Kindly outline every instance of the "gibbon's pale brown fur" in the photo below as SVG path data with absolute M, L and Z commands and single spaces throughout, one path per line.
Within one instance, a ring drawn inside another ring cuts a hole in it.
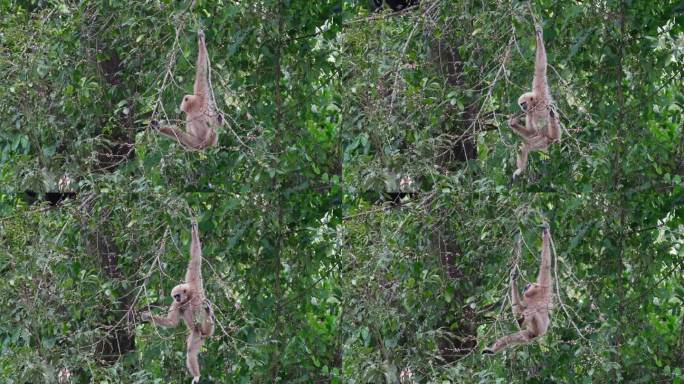
M 547 77 L 547 58 L 543 40 L 541 27 L 537 25 L 535 29 L 536 37 L 536 52 L 535 69 L 532 87 L 532 92 L 527 92 L 520 96 L 518 103 L 525 114 L 525 126 L 521 125 L 516 117 L 512 116 L 508 122 L 513 131 L 519 135 L 523 140 L 521 151 L 517 159 L 517 169 L 513 174 L 513 178 L 521 174 L 526 167 L 529 152 L 533 151 L 544 150 L 553 142 L 560 141 L 561 133 L 558 115 L 553 109 Z
M 177 326 L 181 317 L 184 321 L 189 331 L 187 339 L 187 352 L 186 363 L 188 370 L 193 377 L 193 383 L 199 382 L 200 372 L 198 360 L 198 355 L 205 339 L 212 336 L 214 332 L 214 318 L 212 310 L 209 304 L 205 299 L 201 271 L 201 264 L 202 256 L 197 223 L 193 218 L 192 223 L 192 238 L 190 250 L 191 257 L 185 278 L 185 282 L 174 287 L 171 292 L 173 302 L 166 317 L 153 316 L 147 312 L 143 313 L 143 320 L 147 321 L 151 320 L 155 324 L 166 327 L 173 327 Z
M 510 346 L 528 343 L 541 336 L 547 332 L 550 323 L 549 312 L 552 297 L 553 285 L 551 270 L 551 260 L 550 229 L 545 225 L 542 235 L 542 244 L 541 263 L 538 277 L 536 283 L 529 284 L 525 287 L 522 301 L 516 285 L 516 274 L 511 274 L 510 278 L 512 309 L 513 313 L 523 330 L 503 337 L 497 340 L 492 347 L 483 350 L 482 354 L 493 354 L 505 348 Z
M 198 33 L 198 45 L 199 47 L 196 68 L 196 76 L 194 86 L 193 94 L 184 96 L 180 107 L 181 111 L 186 112 L 186 119 L 187 133 L 172 126 L 163 126 L 158 129 L 163 134 L 174 139 L 189 149 L 201 150 L 211 146 L 216 146 L 218 142 L 218 137 L 214 127 L 221 125 L 222 120 L 216 109 L 210 89 L 208 75 L 208 60 L 204 33 L 200 30 Z

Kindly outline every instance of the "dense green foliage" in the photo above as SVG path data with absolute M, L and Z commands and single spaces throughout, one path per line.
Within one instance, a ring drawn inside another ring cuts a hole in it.
M 217 331 L 200 354 L 203 382 L 399 383 L 424 382 L 684 382 L 684 9 L 680 1 L 613 0 L 588 4 L 554 0 L 527 2 L 427 0 L 405 11 L 371 10 L 367 0 L 149 1 L 5 1 L 0 1 L 0 235 L 0 382 L 19 383 L 69 383 L 189 383 L 185 365 L 184 325 L 170 331 L 139 322 L 141 310 L 163 313 L 187 265 L 191 214 L 198 217 L 203 246 L 205 287 L 217 316 Z M 549 333 L 537 342 L 483 359 L 480 349 L 516 328 L 507 297 L 509 270 L 517 264 L 527 281 L 537 276 L 541 222 L 550 222 L 557 252 L 554 273 L 558 286 Z M 527 172 L 511 181 L 519 139 L 507 128 L 507 116 L 518 111 L 516 100 L 530 86 L 535 48 L 531 10 L 542 22 L 549 59 L 549 83 L 564 126 L 563 143 L 531 155 Z M 199 28 L 206 30 L 215 97 L 228 122 L 219 132 L 219 148 L 190 153 L 149 128 L 151 120 L 176 120 L 182 96 L 191 91 Z M 43 198 L 58 191 L 75 193 L 55 206 Z M 522 234 L 522 257 L 515 255 L 517 234 Z

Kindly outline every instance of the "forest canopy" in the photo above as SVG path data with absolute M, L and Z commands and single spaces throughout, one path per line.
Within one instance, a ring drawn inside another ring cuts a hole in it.
M 183 281 L 190 256 L 191 220 L 198 220 L 204 292 L 215 317 L 215 330 L 200 350 L 201 383 L 451 383 L 604 382 L 684 383 L 684 3 L 678 0 L 535 1 L 445 0 L 64 1 L 0 1 L 0 252 L 0 381 L 8 383 L 187 383 L 185 325 L 168 330 L 144 319 L 145 310 L 163 316 L 172 302 L 172 288 Z M 549 331 L 530 342 L 489 356 L 480 353 L 502 336 L 521 330 L 511 309 L 509 276 L 517 272 L 519 290 L 538 279 L 543 225 L 548 225 L 553 238 L 551 273 L 553 280 Z M 510 116 L 525 118 L 518 97 L 531 89 L 535 66 L 537 25 L 546 47 L 548 88 L 563 136 L 543 150 L 531 152 L 525 172 L 512 179 L 522 140 L 509 126 Z M 193 92 L 200 30 L 205 37 L 213 98 L 221 118 L 216 146 L 194 151 L 159 133 L 160 122 L 187 126 L 183 97 Z

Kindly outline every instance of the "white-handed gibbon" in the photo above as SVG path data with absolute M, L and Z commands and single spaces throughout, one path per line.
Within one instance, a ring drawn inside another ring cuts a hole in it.
M 551 271 L 551 237 L 549 227 L 545 225 L 542 235 L 541 265 L 536 283 L 527 284 L 523 292 L 523 299 L 521 300 L 516 283 L 517 273 L 511 273 L 510 280 L 512 308 L 513 313 L 520 326 L 525 328 L 520 331 L 500 338 L 489 348 L 483 350 L 482 354 L 493 354 L 505 348 L 510 346 L 528 343 L 541 336 L 547 332 L 550 323 L 549 312 L 552 298 L 553 286 Z
M 199 30 L 198 35 L 198 54 L 196 68 L 196 74 L 193 95 L 184 95 L 180 108 L 186 115 L 186 121 L 187 131 L 185 132 L 172 126 L 165 126 L 159 127 L 159 131 L 163 134 L 174 139 L 189 149 L 201 150 L 211 146 L 216 146 L 218 142 L 218 136 L 214 128 L 222 124 L 222 118 L 218 113 L 211 93 L 208 66 L 209 61 L 206 48 L 204 31 Z
M 532 87 L 532 92 L 527 92 L 520 96 L 518 103 L 525 114 L 525 126 L 521 125 L 516 117 L 512 116 L 508 122 L 513 131 L 519 135 L 523 140 L 521 151 L 517 159 L 517 168 L 513 175 L 513 179 L 522 173 L 526 167 L 529 152 L 547 149 L 550 144 L 556 141 L 560 141 L 561 132 L 558 114 L 554 111 L 547 78 L 547 58 L 543 40 L 541 27 L 537 25 L 535 29 L 536 37 L 536 53 L 535 68 Z
M 177 327 L 181 316 L 188 328 L 186 364 L 189 372 L 193 377 L 192 383 L 199 383 L 200 371 L 198 360 L 198 355 L 205 339 L 212 336 L 214 332 L 214 316 L 210 304 L 205 298 L 201 273 L 201 265 L 202 255 L 197 223 L 193 218 L 192 223 L 192 237 L 190 249 L 191 257 L 186 274 L 184 283 L 177 285 L 172 289 L 171 294 L 173 302 L 166 317 L 153 316 L 148 312 L 142 313 L 142 318 L 145 322 L 150 320 L 155 324 L 166 327 Z

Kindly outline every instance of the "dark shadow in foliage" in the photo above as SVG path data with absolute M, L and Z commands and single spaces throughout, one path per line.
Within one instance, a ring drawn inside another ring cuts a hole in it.
M 395 11 L 400 11 L 405 9 L 419 4 L 419 0 L 384 0 L 384 4 L 392 10 Z M 383 5 L 383 0 L 370 0 L 370 10 L 375 11 L 382 9 Z
M 96 162 L 95 171 L 110 171 L 112 172 L 119 166 L 134 158 L 135 153 L 134 149 L 135 149 L 132 138 L 124 137 L 114 141 L 108 142 L 100 142 L 96 150 Z
M 385 179 L 383 188 L 379 190 L 367 190 L 361 197 L 368 202 L 377 205 L 382 205 L 388 202 L 391 207 L 399 207 L 410 201 L 416 201 L 420 195 L 420 191 L 416 185 L 420 185 L 423 183 L 412 180 L 408 175 L 397 172 L 388 172 Z
M 462 116 L 453 116 L 460 112 L 452 108 L 446 111 L 447 117 L 454 117 L 458 122 L 454 123 L 447 129 L 448 133 L 456 137 L 452 146 L 443 150 L 438 153 L 438 164 L 447 167 L 455 162 L 460 163 L 477 158 L 477 140 L 471 128 L 477 112 L 474 103 L 468 103 Z M 446 38 L 433 36 L 433 31 L 429 30 L 426 32 L 429 43 L 429 59 L 435 67 L 445 78 L 448 86 L 462 90 L 465 86 L 462 76 L 463 70 L 463 61 L 458 51 L 461 42 L 457 40 L 450 41 Z M 449 118 L 445 124 L 450 124 Z
M 448 329 L 453 322 L 449 317 L 457 316 L 458 328 L 438 336 L 437 342 L 440 355 L 446 363 L 451 363 L 472 352 L 477 346 L 476 333 L 477 335 L 476 324 L 480 323 L 477 318 L 477 313 L 468 307 L 457 313 L 447 307 L 443 317 L 444 324 L 440 327 Z M 463 273 L 457 262 L 462 258 L 462 251 L 454 236 L 448 233 L 444 224 L 439 224 L 432 230 L 432 248 L 437 250 L 443 270 L 449 281 L 463 278 Z M 455 290 L 452 299 L 452 303 L 460 303 L 467 295 L 463 291 Z M 472 276 L 468 279 L 476 278 Z
M 117 94 L 116 99 L 122 99 L 130 101 L 126 104 L 129 113 L 117 115 L 116 123 L 113 132 L 102 137 L 97 142 L 95 150 L 96 157 L 95 172 L 113 171 L 120 165 L 133 158 L 135 154 L 134 138 L 137 131 L 135 122 L 136 116 L 134 105 L 130 98 L 136 91 L 137 84 L 128 84 L 124 82 L 125 68 L 121 59 L 116 50 L 112 48 L 116 43 L 103 41 L 92 31 L 83 35 L 83 45 L 86 49 L 86 56 L 99 75 L 100 82 L 113 89 Z M 115 110 L 115 106 L 108 98 L 107 109 Z M 93 27 L 102 26 L 96 22 Z M 86 13 L 96 11 L 87 9 Z M 101 125 L 106 124 L 102 121 Z
M 106 333 L 95 345 L 95 354 L 97 359 L 104 364 L 111 364 L 127 353 L 135 349 L 134 327 L 135 323 L 133 307 L 134 299 L 133 291 L 124 287 L 128 280 L 120 268 L 120 252 L 114 242 L 112 225 L 109 223 L 111 212 L 106 209 L 96 212 L 92 202 L 85 206 L 85 214 L 82 224 L 84 242 L 90 255 L 95 255 L 105 277 L 112 281 L 112 293 L 115 298 L 114 304 L 111 308 L 105 303 L 100 303 L 102 327 Z M 107 22 L 96 17 L 91 26 L 94 30 L 83 34 L 82 41 L 89 62 L 97 71 L 100 76 L 100 82 L 114 89 L 121 99 L 129 100 L 135 92 L 136 84 L 126 84 L 124 75 L 126 68 L 114 48 L 115 43 L 104 41 L 93 31 Z M 119 115 L 113 127 L 112 132 L 100 137 L 96 144 L 92 172 L 113 172 L 135 156 L 134 138 L 136 131 L 135 123 L 136 115 L 132 102 L 128 102 L 128 113 Z M 89 223 L 89 218 L 96 214 L 95 223 Z M 98 14 L 92 9 L 87 9 L 86 13 Z M 112 110 L 116 107 L 110 103 L 106 106 Z
M 27 204 L 31 205 L 40 202 L 48 202 L 52 206 L 56 206 L 63 202 L 67 199 L 74 199 L 76 196 L 76 192 L 49 192 L 41 193 L 31 190 L 26 190 L 24 194 L 24 200 Z
M 97 61 L 97 68 L 101 74 L 110 85 L 118 85 L 122 83 L 121 72 L 122 68 L 122 63 L 117 53 L 113 50 L 107 49 L 101 58 L 102 59 Z M 99 51 L 103 51 L 103 49 L 99 47 L 95 48 Z
M 103 326 L 106 331 L 106 336 L 96 342 L 95 349 L 96 358 L 106 364 L 113 364 L 126 353 L 135 350 L 135 335 L 134 331 L 135 323 L 133 308 L 134 295 L 133 291 L 124 289 L 122 285 L 126 280 L 119 266 L 119 252 L 107 230 L 110 211 L 102 210 L 93 229 L 84 219 L 83 225 L 86 245 L 89 254 L 97 256 L 101 268 L 105 276 L 114 282 L 113 287 L 116 298 L 116 308 L 103 308 L 102 316 L 104 322 L 108 324 Z M 88 212 L 92 211 L 92 207 L 88 207 Z
M 377 203 L 389 202 L 393 206 L 401 206 L 405 202 L 409 200 L 415 200 L 418 196 L 418 192 L 384 192 L 381 199 Z
M 367 190 L 359 196 L 362 200 L 375 205 L 382 205 L 387 204 L 391 207 L 400 207 L 409 202 L 417 200 L 419 196 L 418 192 L 381 191 Z

